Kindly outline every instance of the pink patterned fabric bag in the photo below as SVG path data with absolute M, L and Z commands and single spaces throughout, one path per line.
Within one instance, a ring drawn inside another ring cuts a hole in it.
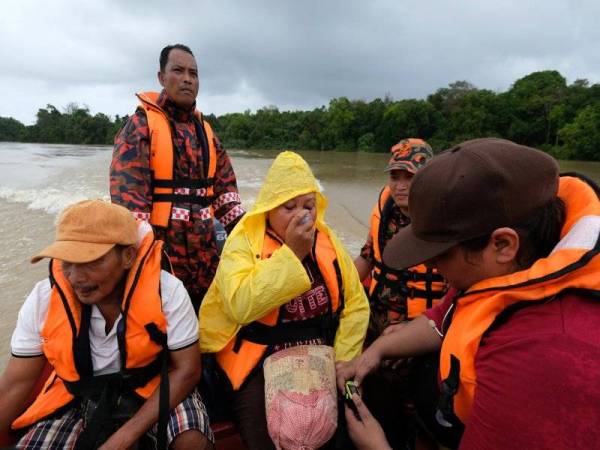
M 279 351 L 266 358 L 264 365 L 266 417 L 270 436 L 278 450 L 312 450 L 323 446 L 333 435 L 337 426 L 337 397 L 335 375 L 334 352 L 332 347 L 321 345 L 301 345 Z

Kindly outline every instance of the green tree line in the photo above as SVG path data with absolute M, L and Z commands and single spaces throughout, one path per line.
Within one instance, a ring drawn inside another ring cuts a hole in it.
M 123 125 L 127 118 L 118 116 L 113 120 L 108 116 L 102 113 L 91 115 L 88 107 L 79 105 L 71 102 L 62 112 L 49 103 L 45 109 L 39 109 L 36 115 L 36 123 L 31 126 L 26 126 L 13 118 L 0 117 L 0 141 L 81 144 L 95 145 L 112 144 L 115 135 Z
M 342 97 L 331 100 L 328 105 L 309 111 L 282 111 L 272 106 L 262 108 L 255 112 L 231 113 L 219 116 L 206 115 L 226 148 L 304 149 L 385 152 L 398 140 L 405 137 L 420 137 L 425 139 L 437 150 L 471 138 L 490 136 L 502 137 L 545 150 L 561 159 L 600 160 L 600 84 L 590 84 L 586 79 L 578 79 L 569 85 L 558 71 L 534 72 L 515 81 L 506 92 L 497 92 L 478 88 L 466 81 L 457 81 L 422 99 L 394 100 L 388 96 L 370 101 L 354 100 Z M 116 117 L 114 121 L 104 114 L 91 116 L 88 109 L 72 104 L 62 113 L 51 105 L 38 111 L 36 125 L 26 126 L 11 118 L 0 118 L 0 140 L 94 144 L 111 144 L 114 136 L 126 118 Z

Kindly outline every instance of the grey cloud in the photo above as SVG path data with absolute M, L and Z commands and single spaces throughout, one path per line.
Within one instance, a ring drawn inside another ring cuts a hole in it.
M 5 6 L 6 15 L 0 21 L 0 39 L 5 43 L 0 50 L 2 87 L 12 84 L 24 90 L 8 92 L 8 102 L 0 107 L 0 114 L 31 122 L 37 109 L 52 101 L 88 103 L 92 110 L 115 114 L 127 114 L 135 104 L 134 91 L 158 87 L 156 76 L 159 49 L 167 43 L 185 42 L 196 54 L 202 81 L 199 102 L 207 112 L 221 113 L 277 105 L 282 108 L 313 108 L 339 96 L 369 100 L 389 93 L 395 98 L 421 98 L 455 80 L 466 79 L 480 87 L 504 91 L 518 78 L 534 70 L 558 69 L 571 81 L 578 77 L 600 82 L 600 29 L 596 26 L 600 13 L 600 4 L 589 0 L 475 1 L 432 0 L 427 2 L 393 1 L 283 1 L 269 0 L 246 2 L 241 0 L 203 1 L 130 1 L 78 2 L 71 0 L 41 4 L 32 0 L 14 1 Z

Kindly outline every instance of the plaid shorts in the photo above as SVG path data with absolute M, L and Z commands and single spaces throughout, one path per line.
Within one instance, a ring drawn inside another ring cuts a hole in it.
M 83 428 L 83 419 L 80 408 L 75 407 L 67 410 L 60 416 L 40 421 L 33 425 L 19 441 L 15 447 L 19 449 L 44 450 L 73 449 L 77 439 Z M 170 412 L 167 434 L 168 445 L 180 434 L 188 430 L 199 430 L 210 442 L 214 443 L 214 437 L 209 422 L 208 416 L 200 395 L 199 391 L 195 390 Z M 156 443 L 157 423 L 146 433 L 145 442 L 154 443 L 148 447 L 155 449 Z

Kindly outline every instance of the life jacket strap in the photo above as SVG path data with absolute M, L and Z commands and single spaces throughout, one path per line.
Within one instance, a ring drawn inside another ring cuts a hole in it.
M 443 298 L 445 291 L 442 289 L 433 289 L 430 282 L 426 284 L 429 289 L 421 289 L 414 287 L 409 287 L 406 281 L 393 280 L 389 278 L 380 276 L 379 278 L 375 278 L 377 282 L 376 290 L 371 295 L 371 303 L 376 307 L 382 304 L 386 307 L 390 307 L 391 304 L 379 298 L 381 291 L 384 287 L 390 288 L 392 292 L 397 292 L 403 297 L 408 299 L 408 301 L 422 299 L 427 300 L 427 307 L 432 307 L 433 300 L 437 300 Z M 438 276 L 436 273 L 431 276 Z M 444 280 L 440 276 L 440 281 Z
M 77 372 L 82 380 L 83 379 L 93 377 L 93 367 L 90 349 L 90 342 L 89 333 L 92 311 L 91 305 L 85 304 L 81 304 L 81 319 L 79 333 L 73 333 L 73 348 L 74 362 Z
M 77 438 L 74 450 L 89 450 L 96 449 L 106 441 L 115 430 L 116 424 L 111 412 L 116 409 L 122 397 L 131 396 L 139 398 L 134 390 L 136 385 L 145 385 L 144 381 L 150 372 L 149 366 L 153 366 L 156 374 L 156 360 L 144 369 L 148 368 L 147 374 L 131 374 L 127 376 L 122 372 L 118 373 L 87 378 L 77 382 L 64 382 L 67 389 L 81 401 L 86 402 L 86 408 L 93 408 L 85 422 L 85 427 Z M 94 402 L 95 406 L 90 406 L 90 401 Z
M 200 204 L 203 207 L 207 207 L 211 205 L 215 196 L 201 196 L 195 195 L 175 194 L 177 193 L 169 194 L 165 194 L 153 193 L 152 198 L 153 202 L 161 202 L 184 203 Z
M 162 361 L 159 357 L 146 366 L 139 368 L 122 370 L 121 372 L 105 375 L 96 376 L 84 378 L 74 382 L 63 380 L 64 385 L 73 396 L 81 398 L 99 398 L 107 385 L 118 386 L 123 392 L 134 392 L 136 389 L 145 385 L 153 378 L 160 373 Z
M 170 409 L 170 396 L 169 392 L 170 388 L 168 374 L 168 360 L 169 356 L 167 334 L 160 331 L 156 324 L 152 322 L 144 326 L 153 341 L 162 347 L 162 350 L 159 358 L 161 362 L 159 394 L 159 417 L 157 431 L 157 449 L 167 449 L 167 431 Z
M 409 287 L 405 285 L 401 285 L 399 288 L 400 293 L 404 295 L 410 299 L 414 299 L 419 298 L 437 300 L 435 299 L 440 299 L 444 296 L 444 291 L 440 290 L 428 290 Z
M 258 322 L 253 322 L 241 328 L 237 335 L 233 350 L 236 354 L 239 350 L 243 339 L 244 340 L 262 345 L 278 345 L 290 342 L 306 341 L 314 339 L 325 339 L 327 344 L 332 344 L 339 322 L 339 314 L 336 313 L 331 315 L 327 314 L 305 320 L 284 322 L 271 326 Z
M 212 177 L 208 178 L 200 179 L 176 179 L 172 180 L 164 179 L 159 179 L 153 178 L 151 182 L 153 188 L 179 188 L 200 189 L 207 188 L 213 186 L 215 179 Z
M 75 382 L 64 381 L 65 386 L 69 392 L 79 399 L 91 399 L 96 402 L 96 406 L 85 428 L 79 436 L 75 445 L 75 450 L 86 450 L 96 448 L 109 438 L 113 428 L 113 422 L 110 414 L 121 396 L 128 395 L 139 397 L 135 392 L 136 388 L 144 386 L 153 378 L 160 373 L 158 434 L 157 432 L 158 448 L 166 448 L 167 435 L 166 434 L 169 415 L 169 392 L 167 335 L 161 332 L 153 322 L 145 326 L 152 340 L 163 348 L 156 359 L 144 367 L 125 369 L 118 373 L 87 377 Z
M 460 422 L 454 411 L 454 397 L 458 391 L 460 374 L 460 360 L 455 355 L 451 354 L 450 357 L 450 370 L 447 378 L 441 381 L 438 408 L 438 412 L 435 416 L 439 416 L 446 422 L 441 424 L 448 427 Z
M 211 205 L 214 199 L 214 195 L 198 195 L 174 192 L 170 193 L 161 193 L 153 192 L 158 188 L 181 189 L 208 189 L 213 187 L 215 180 L 214 176 L 200 179 L 158 179 L 154 177 L 154 172 L 152 172 L 151 179 L 151 185 L 153 193 L 152 198 L 153 202 L 189 203 L 201 205 L 203 207 L 207 207 Z
M 419 272 L 414 270 L 404 269 L 396 270 L 398 269 L 393 269 L 383 264 L 376 261 L 373 265 L 380 270 L 374 272 L 373 277 L 378 281 L 389 279 L 388 276 L 391 275 L 396 279 L 392 281 L 413 281 L 417 282 L 421 281 L 426 282 L 443 282 L 444 280 L 440 274 L 429 271 L 425 272 Z
M 383 262 L 375 260 L 374 263 L 374 267 L 379 270 L 375 270 L 375 275 L 382 277 L 389 274 L 393 275 L 397 277 L 405 277 L 407 270 L 405 269 L 394 269 L 384 264 Z

